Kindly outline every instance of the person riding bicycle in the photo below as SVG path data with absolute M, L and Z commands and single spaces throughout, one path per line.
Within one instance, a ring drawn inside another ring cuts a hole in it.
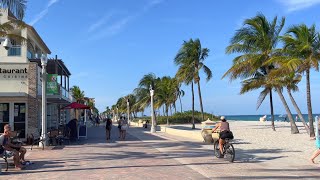
M 229 139 L 233 139 L 233 135 L 231 131 L 230 130 L 229 124 L 225 118 L 226 117 L 222 116 L 220 117 L 221 121 L 221 122 L 216 125 L 215 128 L 211 131 L 214 132 L 219 128 L 220 128 L 219 139 L 219 148 L 222 155 L 223 153 L 223 144 L 226 142 L 224 141 L 227 137 Z

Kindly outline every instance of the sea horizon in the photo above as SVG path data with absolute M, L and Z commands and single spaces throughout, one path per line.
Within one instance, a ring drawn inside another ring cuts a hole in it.
M 226 119 L 229 120 L 249 121 L 259 121 L 260 117 L 262 117 L 266 115 L 267 117 L 266 119 L 267 121 L 271 119 L 271 115 L 269 114 L 262 114 L 260 115 L 225 115 Z M 275 114 L 274 116 L 274 120 L 277 121 L 285 121 L 285 119 L 289 120 L 288 119 L 286 116 L 286 114 Z M 308 122 L 308 114 L 303 114 L 303 116 L 304 120 Z M 313 114 L 313 118 L 317 116 L 320 116 L 320 113 L 316 114 Z M 292 114 L 292 115 L 295 121 L 297 114 Z M 298 116 L 298 121 L 301 121 L 299 117 Z

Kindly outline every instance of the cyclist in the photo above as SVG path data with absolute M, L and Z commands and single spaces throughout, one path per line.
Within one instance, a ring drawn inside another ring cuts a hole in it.
M 221 122 L 217 124 L 213 130 L 211 131 L 214 132 L 219 128 L 220 128 L 219 139 L 219 148 L 222 156 L 223 152 L 223 144 L 226 142 L 224 141 L 226 138 L 233 139 L 233 135 L 231 131 L 230 132 L 229 124 L 225 118 L 226 117 L 222 116 L 220 118 Z

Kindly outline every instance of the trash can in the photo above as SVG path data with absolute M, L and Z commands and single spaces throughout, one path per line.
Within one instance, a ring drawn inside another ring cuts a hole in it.
M 202 129 L 201 134 L 203 138 L 205 143 L 213 143 L 212 133 L 212 129 L 214 128 L 216 123 L 213 121 L 212 121 L 208 118 L 206 121 L 202 122 Z

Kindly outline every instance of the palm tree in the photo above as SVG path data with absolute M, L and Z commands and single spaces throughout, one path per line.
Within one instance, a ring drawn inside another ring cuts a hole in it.
M 150 105 L 151 101 L 150 91 L 149 88 L 151 87 L 156 88 L 157 86 L 157 82 L 159 81 L 159 77 L 158 79 L 155 74 L 151 73 L 148 74 L 143 76 L 143 77 L 139 82 L 139 87 L 134 90 L 134 95 L 136 96 L 137 100 L 137 104 L 136 104 L 139 108 L 140 109 L 144 110 L 146 107 Z M 154 113 L 155 120 L 154 124 L 156 127 L 156 116 L 155 111 L 153 111 Z M 155 95 L 157 94 L 157 90 L 155 90 Z M 158 107 L 153 107 L 156 108 Z
M 313 25 L 309 28 L 304 23 L 299 25 L 295 25 L 289 28 L 286 33 L 282 38 L 284 45 L 284 50 L 289 56 L 286 62 L 288 68 L 291 68 L 291 70 L 296 70 L 301 73 L 306 73 L 306 90 L 307 98 L 308 118 L 310 129 L 310 137 L 314 137 L 315 135 L 313 122 L 312 111 L 311 99 L 310 80 L 310 69 L 314 68 L 317 72 L 319 69 L 320 49 L 320 36 L 316 29 L 315 25 Z
M 285 18 L 282 18 L 279 24 L 276 16 L 270 23 L 263 14 L 259 14 L 252 18 L 244 20 L 244 26 L 237 31 L 231 40 L 231 44 L 226 49 L 226 54 L 237 53 L 241 53 L 242 55 L 236 57 L 233 61 L 233 66 L 224 74 L 222 78 L 229 76 L 231 81 L 238 78 L 243 79 L 251 78 L 260 70 L 264 70 L 267 77 L 274 67 L 273 65 L 265 65 L 266 62 L 272 58 L 275 54 L 276 49 L 275 48 L 279 40 L 279 35 L 283 27 L 285 22 Z M 299 132 L 292 117 L 291 113 L 279 87 L 276 87 L 276 91 L 278 94 L 287 112 L 289 119 L 291 123 L 291 133 L 297 133 Z M 269 88 L 269 95 L 272 96 L 272 92 Z M 271 81 L 268 77 L 266 82 Z M 273 81 L 270 85 L 275 84 Z
M 299 90 L 297 84 L 301 81 L 302 77 L 300 74 L 295 75 L 294 73 L 290 73 L 292 74 L 287 74 L 284 78 L 284 83 L 286 87 L 288 94 L 293 105 L 301 121 L 305 127 L 306 130 L 308 134 L 310 134 L 310 130 L 308 125 L 306 123 L 304 119 L 301 111 L 293 97 L 292 93 L 291 93 L 292 91 L 295 92 Z
M 194 111 L 194 98 L 193 77 L 193 73 L 190 73 L 190 69 L 189 65 L 185 64 L 184 65 L 180 65 L 180 66 L 175 76 L 178 81 L 181 82 L 185 83 L 187 85 L 191 84 L 192 100 L 192 129 L 195 129 Z
M 253 76 L 252 78 L 249 78 L 243 81 L 242 82 L 242 87 L 240 91 L 240 94 L 244 94 L 245 93 L 256 89 L 263 88 L 263 89 L 260 93 L 257 104 L 257 109 L 259 109 L 259 108 L 266 97 L 269 93 L 270 108 L 271 114 L 271 125 L 273 130 L 275 131 L 274 120 L 274 113 L 273 104 L 272 91 L 273 87 L 269 82 L 266 75 L 267 75 L 265 70 L 264 68 L 260 68 Z
M 22 20 L 24 16 L 26 8 L 27 1 L 25 0 L 1 0 L 0 3 L 0 8 L 4 9 L 8 9 L 20 20 Z
M 184 40 L 182 47 L 176 56 L 174 61 L 176 65 L 180 66 L 180 67 L 185 65 L 189 68 L 189 72 L 193 78 L 194 83 L 198 85 L 198 89 L 200 105 L 202 116 L 202 121 L 204 120 L 203 107 L 201 92 L 199 71 L 202 69 L 204 72 L 206 76 L 206 80 L 209 81 L 212 77 L 212 73 L 210 69 L 204 64 L 204 60 L 208 57 L 209 49 L 201 47 L 201 43 L 199 39 L 192 40 L 191 38 L 188 42 Z
M 83 91 L 78 87 L 80 86 L 72 86 L 74 87 L 70 88 L 71 91 L 73 96 L 76 100 L 76 102 L 80 103 L 84 103 L 84 98 L 85 96 L 84 91 Z

